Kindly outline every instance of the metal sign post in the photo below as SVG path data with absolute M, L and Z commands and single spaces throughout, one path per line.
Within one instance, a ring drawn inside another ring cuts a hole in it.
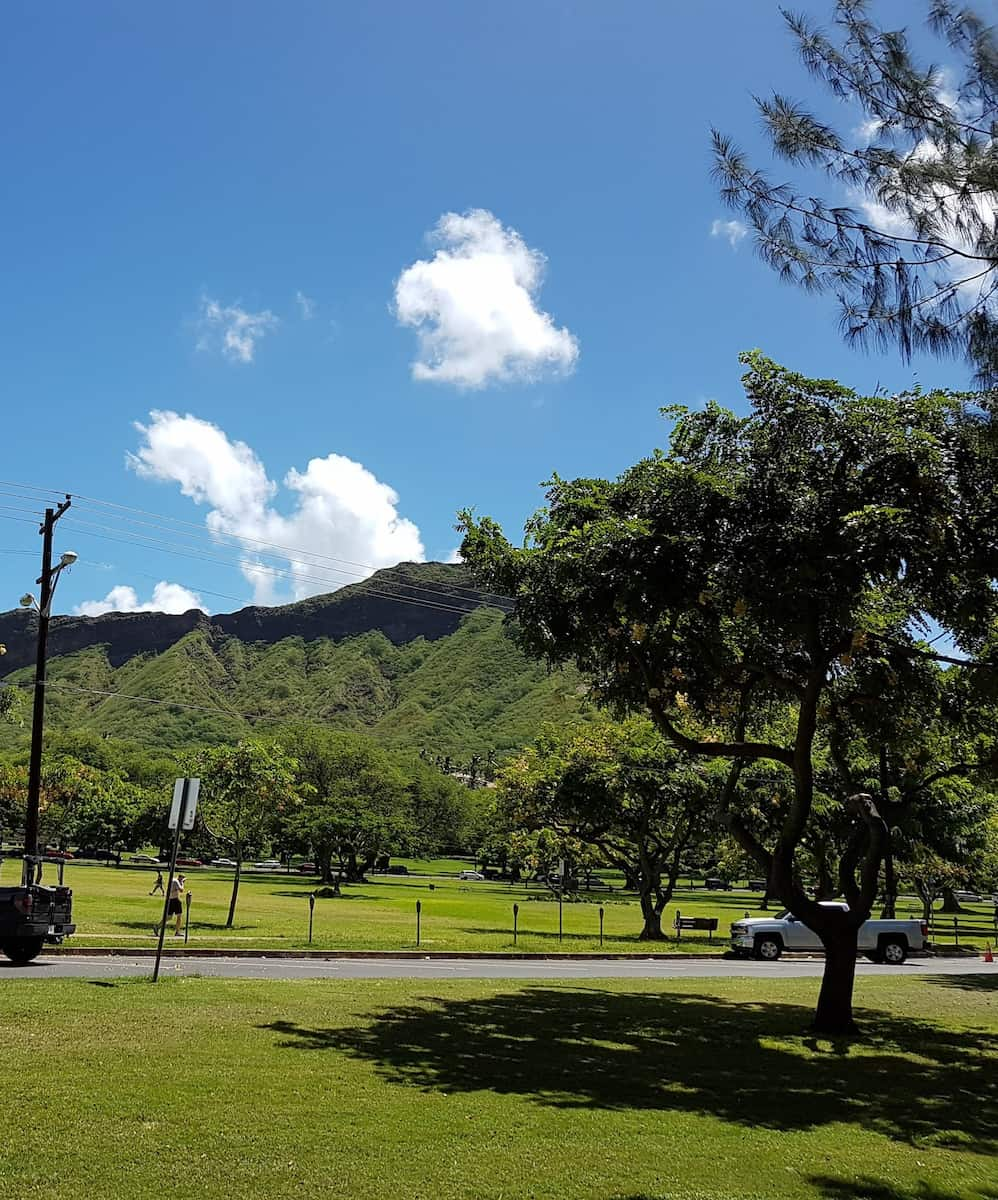
M 563 896 L 565 881 L 565 875 L 566 865 L 564 859 L 559 859 L 558 868 L 558 876 L 559 880 L 558 891 L 559 919 L 559 944 L 563 939 Z
M 603 906 L 600 906 L 599 911 L 599 926 L 600 924 L 599 944 L 602 949 L 604 937 L 604 910 Z
M 519 905 L 515 902 L 512 907 L 513 913 L 513 938 L 514 946 L 517 946 L 518 932 L 518 919 Z
M 313 934 L 313 919 L 315 903 L 315 893 L 311 892 L 309 895 L 309 926 L 308 941 L 311 945 Z
M 173 801 L 169 817 L 169 827 L 175 831 L 164 898 L 162 918 L 159 930 L 157 949 L 152 982 L 158 982 L 169 909 L 170 892 L 175 872 L 182 829 L 191 829 L 193 825 L 200 780 L 195 778 L 185 778 L 176 780 L 173 796 Z
M 187 945 L 189 933 L 190 913 L 192 898 L 192 893 L 189 889 L 185 894 L 186 914 L 184 936 L 184 944 Z
M 421 931 L 421 903 L 418 899 L 416 902 L 416 943 L 417 949 L 420 945 Z

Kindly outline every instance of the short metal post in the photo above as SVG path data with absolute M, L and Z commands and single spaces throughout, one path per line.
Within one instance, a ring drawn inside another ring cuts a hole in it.
M 420 945 L 421 937 L 421 903 L 418 899 L 416 902 L 416 943 L 417 949 Z
M 954 916 L 953 920 L 955 945 L 959 947 L 959 939 L 958 918 Z
M 188 890 L 185 895 L 186 914 L 185 918 L 184 941 L 186 947 L 189 935 L 190 913 L 192 898 L 192 892 Z
M 308 941 L 311 945 L 313 937 L 313 921 L 315 902 L 315 893 L 311 892 L 309 895 L 309 926 Z
M 512 907 L 513 915 L 513 938 L 514 946 L 517 946 L 518 934 L 518 917 L 519 907 L 517 903 L 514 903 Z
M 559 943 L 562 943 L 563 933 L 563 901 L 564 875 L 560 883 L 558 894 L 559 931 Z
M 677 940 L 681 940 L 682 931 L 681 920 L 681 911 L 677 909 L 674 924 L 676 932 Z
M 599 911 L 599 924 L 600 928 L 599 937 L 599 944 L 602 949 L 604 938 L 604 910 L 603 906 L 600 906 Z

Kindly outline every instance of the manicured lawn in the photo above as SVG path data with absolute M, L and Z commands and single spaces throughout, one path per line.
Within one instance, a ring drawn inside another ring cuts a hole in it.
M 519 951 L 599 951 L 599 907 L 604 907 L 604 947 L 606 951 L 646 953 L 650 950 L 717 951 L 724 948 L 730 922 L 757 905 L 759 897 L 745 893 L 681 892 L 666 914 L 666 924 L 672 923 L 677 906 L 687 915 L 714 915 L 721 921 L 712 943 L 705 935 L 684 935 L 681 943 L 648 944 L 636 940 L 642 924 L 636 900 L 618 893 L 594 893 L 592 902 L 563 904 L 563 942 L 558 941 L 558 906 L 547 889 L 487 882 L 462 882 L 453 877 L 371 875 L 368 884 L 347 886 L 341 899 L 316 899 L 313 949 L 415 949 L 415 903 L 422 903 L 421 948 L 433 950 L 512 951 L 512 904 L 519 904 Z M 234 929 L 224 929 L 232 883 L 232 870 L 187 869 L 187 885 L 192 893 L 191 945 L 291 948 L 308 946 L 308 893 L 317 886 L 317 880 L 295 874 L 246 872 L 241 884 Z M 152 927 L 162 914 L 162 896 L 149 897 L 155 870 L 69 864 L 64 878 L 74 890 L 74 914 L 80 931 L 72 940 L 73 945 L 153 945 Z M 20 862 L 12 859 L 0 866 L 0 882 L 15 883 L 20 877 Z M 46 882 L 55 882 L 55 868 L 47 868 Z
M 536 952 L 599 951 L 599 908 L 604 908 L 604 950 L 611 952 L 717 952 L 725 948 L 730 923 L 747 912 L 762 916 L 757 893 L 679 889 L 663 923 L 670 935 L 677 908 L 687 916 L 716 916 L 720 924 L 712 942 L 705 934 L 685 934 L 680 942 L 644 943 L 636 939 L 642 923 L 636 900 L 620 892 L 593 892 L 589 902 L 563 904 L 563 941 L 558 940 L 558 905 L 547 889 L 537 886 L 459 881 L 456 877 L 414 873 L 408 876 L 372 875 L 367 884 L 346 886 L 340 899 L 316 899 L 312 947 L 316 949 L 410 950 L 415 948 L 415 904 L 421 903 L 421 949 L 492 952 L 513 950 L 512 905 L 519 904 L 517 950 Z M 247 871 L 242 879 L 234 929 L 225 929 L 233 871 L 193 867 L 187 870 L 187 885 L 192 894 L 191 945 L 301 949 L 308 945 L 308 893 L 318 886 L 316 879 L 295 874 Z M 152 927 L 162 914 L 162 897 L 149 897 L 155 870 L 70 863 L 65 880 L 74 890 L 74 911 L 79 929 L 73 945 L 153 945 Z M 12 859 L 0 865 L 0 883 L 14 883 L 20 879 L 20 861 Z M 461 860 L 439 860 L 429 863 L 410 862 L 411 869 L 456 869 Z M 48 868 L 47 882 L 55 882 L 55 868 Z M 899 916 L 920 915 L 902 906 Z
M 0 1070 L 5 1080 L 4 1138 L 0 1139 L 0 1195 L 25 1200 L 74 1200 L 88 1196 L 217 1198 L 390 1197 L 438 1200 L 966 1200 L 996 1195 L 994 1065 L 998 1048 L 994 977 L 861 978 L 856 989 L 866 1036 L 851 1046 L 834 1046 L 802 1034 L 815 999 L 815 981 L 536 982 L 358 981 L 267 982 L 169 978 L 154 986 L 145 981 L 0 981 Z

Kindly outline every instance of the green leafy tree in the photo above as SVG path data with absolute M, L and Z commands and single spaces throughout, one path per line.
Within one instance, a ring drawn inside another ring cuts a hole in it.
M 885 663 L 877 704 L 901 704 L 901 679 L 889 666 L 898 659 L 944 658 L 921 638 L 925 620 L 935 620 L 963 649 L 968 670 L 995 670 L 998 480 L 992 396 L 971 397 L 940 392 L 863 397 L 832 381 L 808 380 L 754 353 L 744 357 L 750 413 L 740 418 L 712 403 L 696 414 L 675 409 L 670 448 L 638 463 L 616 481 L 554 479 L 546 507 L 529 524 L 526 545 L 514 549 L 494 522 L 464 513 L 462 554 L 485 586 L 515 597 L 518 634 L 532 652 L 556 662 L 575 661 L 601 703 L 648 714 L 676 750 L 729 765 L 717 815 L 770 880 L 775 894 L 821 937 L 827 956 L 814 1027 L 827 1033 L 849 1032 L 858 933 L 875 897 L 888 829 L 871 795 L 837 787 L 832 798 L 850 832 L 837 874 L 847 911 L 820 906 L 808 895 L 799 877 L 797 854 L 815 822 L 816 772 L 821 744 L 834 736 L 833 688 L 867 660 Z M 764 842 L 734 804 L 745 765 L 771 763 L 784 773 L 776 833 Z
M 406 852 L 419 842 L 411 794 L 407 789 L 407 779 L 396 763 L 369 737 L 304 726 L 281 736 L 282 743 L 294 747 L 301 801 L 289 815 L 285 828 L 302 844 L 311 848 L 325 882 L 335 877 L 357 882 L 382 854 Z
M 905 33 L 875 24 L 865 0 L 840 0 L 834 7 L 834 33 L 829 35 L 805 15 L 783 14 L 805 68 L 835 99 L 848 102 L 850 132 L 839 132 L 799 102 L 779 93 L 755 100 L 775 157 L 802 173 L 797 184 L 776 181 L 752 164 L 728 137 L 714 131 L 715 174 L 724 200 L 747 218 L 761 256 L 781 277 L 809 291 L 830 292 L 839 298 L 841 328 L 849 342 L 897 347 L 907 360 L 913 351 L 965 354 L 988 385 L 998 377 L 998 46 L 994 33 L 971 8 L 943 0 L 926 5 L 932 27 L 945 40 L 947 61 L 959 65 L 951 72 L 917 60 Z M 832 194 L 819 197 L 823 177 Z M 857 126 L 856 109 L 866 118 Z
M 236 864 L 226 926 L 230 929 L 233 924 L 244 856 L 249 847 L 261 843 L 274 828 L 283 811 L 290 807 L 296 798 L 296 760 L 278 744 L 257 739 L 244 739 L 234 746 L 211 747 L 195 752 L 187 763 L 189 775 L 201 778 L 199 810 L 205 824 L 213 834 L 228 844 Z
M 634 718 L 622 724 L 604 723 L 566 732 L 550 731 L 500 772 L 498 783 L 500 806 L 505 808 L 506 821 L 511 827 L 547 828 L 597 850 L 604 861 L 619 868 L 636 883 L 643 919 L 642 940 L 662 940 L 662 915 L 673 894 L 683 854 L 706 820 L 710 790 L 703 765 L 699 770 L 667 744 L 648 719 Z

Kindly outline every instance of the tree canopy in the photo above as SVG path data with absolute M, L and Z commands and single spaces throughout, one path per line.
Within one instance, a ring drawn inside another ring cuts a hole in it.
M 642 460 L 615 481 L 555 478 L 521 548 L 515 548 L 493 521 L 464 512 L 462 553 L 485 585 L 514 596 L 519 637 L 534 654 L 580 667 L 599 701 L 624 711 L 645 711 L 676 749 L 730 765 L 719 814 L 770 880 L 776 894 L 823 938 L 828 956 L 817 1022 L 827 1028 L 851 1028 L 850 999 L 856 935 L 875 897 L 887 826 L 870 794 L 853 792 L 846 776 L 831 776 L 832 798 L 850 831 L 838 874 L 849 912 L 821 907 L 803 890 L 795 858 L 814 823 L 818 749 L 834 741 L 843 710 L 835 698 L 867 672 L 876 674 L 875 703 L 886 710 L 903 705 L 918 678 L 911 663 L 959 661 L 982 689 L 993 688 L 998 662 L 998 479 L 993 398 L 940 392 L 864 397 L 830 380 L 808 380 L 755 353 L 744 356 L 749 413 L 741 418 L 713 403 L 698 412 L 667 410 L 675 420 L 669 449 Z M 738 812 L 738 778 L 748 763 L 770 763 L 785 772 L 775 831 L 765 843 Z M 927 640 L 937 626 L 960 647 L 960 654 L 943 654 Z
M 748 219 L 761 257 L 784 279 L 810 291 L 833 293 L 839 300 L 841 329 L 849 342 L 897 347 L 906 359 L 916 350 L 966 356 L 985 385 L 998 381 L 998 44 L 995 34 L 971 8 L 948 0 L 932 0 L 927 9 L 929 25 L 942 40 L 945 66 L 920 62 L 905 31 L 883 28 L 871 18 L 866 0 L 837 0 L 831 35 L 805 15 L 783 13 L 804 66 L 834 99 L 845 102 L 848 132 L 837 130 L 807 105 L 778 92 L 755 100 L 775 158 L 799 170 L 796 183 L 777 182 L 751 162 L 727 135 L 713 131 L 714 171 L 723 199 Z

